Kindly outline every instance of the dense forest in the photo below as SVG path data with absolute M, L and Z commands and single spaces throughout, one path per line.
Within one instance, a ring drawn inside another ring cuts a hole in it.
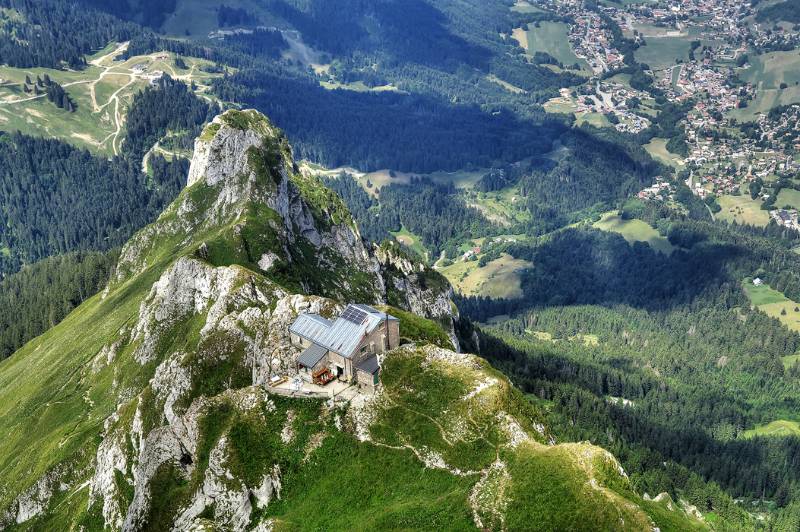
M 420 172 L 443 169 L 456 170 L 470 163 L 480 166 L 489 166 L 497 161 L 508 162 L 549 151 L 553 137 L 564 129 L 556 122 L 540 125 L 521 120 L 508 111 L 486 112 L 473 105 L 453 105 L 431 97 L 390 92 L 372 93 L 324 89 L 315 80 L 296 77 L 283 77 L 264 71 L 247 70 L 216 81 L 215 91 L 224 101 L 236 101 L 261 110 L 288 134 L 298 157 L 310 159 L 330 167 L 353 166 L 367 171 L 384 168 Z
M 106 253 L 94 252 L 76 252 L 46 258 L 0 280 L 0 360 L 9 356 L 25 343 L 54 326 L 79 305 L 104 287 L 109 278 L 117 257 L 117 252 L 111 251 Z
M 800 23 L 800 1 L 796 0 L 784 0 L 778 2 L 769 4 L 759 8 L 756 16 L 756 20 L 761 21 L 772 21 L 776 22 L 781 21 L 796 23 Z
M 183 83 L 164 74 L 155 84 L 136 94 L 126 121 L 126 138 L 123 144 L 123 151 L 132 161 L 140 161 L 144 155 L 152 146 L 169 132 L 177 137 L 171 141 L 181 143 L 183 148 L 191 149 L 195 138 L 201 131 L 203 125 L 211 120 L 221 111 L 216 104 L 210 104 L 197 96 Z
M 623 136 L 594 128 L 585 127 L 571 130 L 559 138 L 560 145 L 567 150 L 566 155 L 557 160 L 554 165 L 544 166 L 535 161 L 530 172 L 524 173 L 518 181 L 519 191 L 526 201 L 526 206 L 532 216 L 525 232 L 542 233 L 576 221 L 574 214 L 596 205 L 607 207 L 635 193 L 652 182 L 655 175 L 664 169 L 649 157 L 642 148 Z
M 79 3 L 68 0 L 0 0 L 0 57 L 3 63 L 15 67 L 39 67 L 60 68 L 65 65 L 74 69 L 86 66 L 84 55 L 101 49 L 113 41 L 126 41 L 142 31 L 138 26 L 122 21 L 115 17 L 89 9 Z
M 138 23 L 152 28 L 157 29 L 162 25 L 166 16 L 174 11 L 177 4 L 177 0 L 78 0 L 84 4 L 99 9 L 122 19 L 131 20 Z
M 419 236 L 426 247 L 435 258 L 444 250 L 449 251 L 449 256 L 454 256 L 457 246 L 466 239 L 493 234 L 499 230 L 475 209 L 467 206 L 452 184 L 438 184 L 427 178 L 412 178 L 409 183 L 396 183 L 380 188 L 380 202 L 368 195 L 354 178 L 346 173 L 327 180 L 326 184 L 341 196 L 352 212 L 364 237 L 376 242 L 391 238 L 391 232 L 397 232 L 404 228 Z
M 0 136 L 0 211 L 6 223 L 0 226 L 0 261 L 0 275 L 15 271 L 21 264 L 35 262 L 45 257 L 77 250 L 102 250 L 123 244 L 131 234 L 154 218 L 185 184 L 186 163 L 165 164 L 150 178 L 140 172 L 140 162 L 119 158 L 109 161 L 55 140 L 35 138 L 16 133 Z

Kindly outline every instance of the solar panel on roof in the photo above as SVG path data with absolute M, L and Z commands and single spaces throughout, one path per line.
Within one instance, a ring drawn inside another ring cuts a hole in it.
M 366 312 L 353 306 L 348 306 L 345 310 L 341 316 L 341 318 L 355 324 L 359 325 L 363 323 L 367 316 Z

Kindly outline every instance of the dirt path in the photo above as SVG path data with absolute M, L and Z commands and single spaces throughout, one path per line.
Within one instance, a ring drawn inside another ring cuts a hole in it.
M 104 146 L 111 141 L 111 147 L 114 155 L 119 155 L 121 145 L 120 138 L 125 122 L 125 115 L 120 95 L 127 90 L 137 81 L 153 79 L 151 73 L 135 72 L 126 66 L 114 63 L 115 59 L 129 49 L 129 42 L 123 42 L 107 53 L 88 62 L 91 66 L 101 69 L 96 78 L 69 82 L 61 86 L 65 88 L 78 85 L 88 85 L 89 92 L 92 108 L 92 113 L 99 113 L 113 105 L 113 111 L 114 131 L 108 134 L 98 145 Z M 107 76 L 128 76 L 128 81 L 114 92 L 105 103 L 98 102 L 97 91 L 97 84 L 107 77 Z M 188 84 L 192 83 L 196 74 L 197 65 L 193 63 L 187 74 L 177 75 L 174 69 L 168 64 L 164 63 L 164 71 L 174 79 L 180 80 Z M 0 100 L 0 106 L 7 106 L 24 103 L 46 97 L 46 93 L 22 98 Z M 151 62 L 156 62 L 158 57 L 162 53 L 154 53 L 146 56 Z M 205 99 L 212 101 L 207 95 L 199 94 Z M 146 168 L 147 160 L 143 160 L 142 167 Z

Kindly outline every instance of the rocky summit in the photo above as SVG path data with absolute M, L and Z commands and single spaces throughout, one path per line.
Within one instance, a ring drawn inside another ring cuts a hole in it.
M 0 528 L 30 530 L 204 530 L 439 529 L 612 529 L 649 530 L 703 526 L 666 495 L 652 500 L 637 496 L 613 455 L 587 443 L 557 444 L 547 429 L 547 417 L 480 357 L 459 352 L 450 285 L 439 274 L 407 257 L 396 245 L 368 245 L 339 197 L 295 165 L 286 138 L 262 115 L 252 111 L 227 111 L 208 125 L 197 140 L 186 187 L 156 221 L 136 234 L 125 246 L 107 289 L 80 306 L 58 325 L 26 345 L 0 368 Z M 371 304 L 400 318 L 401 346 L 380 355 L 380 383 L 374 391 L 350 393 L 346 399 L 279 393 L 272 383 L 295 374 L 300 350 L 290 342 L 289 326 L 303 311 L 333 318 L 349 303 Z

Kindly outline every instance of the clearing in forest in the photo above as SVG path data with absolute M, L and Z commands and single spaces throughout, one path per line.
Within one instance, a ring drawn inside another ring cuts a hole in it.
M 800 304 L 786 297 L 783 293 L 773 289 L 764 283 L 759 286 L 754 285 L 751 279 L 745 279 L 742 285 L 752 304 L 767 315 L 776 318 L 790 329 L 794 331 L 800 332 Z
M 639 242 L 644 242 L 650 245 L 654 249 L 668 255 L 675 249 L 666 237 L 662 236 L 658 231 L 644 221 L 636 219 L 625 220 L 620 215 L 615 212 L 610 212 L 603 215 L 601 219 L 592 226 L 601 230 L 619 233 L 628 243 Z
M 504 252 L 500 257 L 489 262 L 481 268 L 477 260 L 458 261 L 449 266 L 443 267 L 438 269 L 451 283 L 458 292 L 463 295 L 478 295 L 496 298 L 516 299 L 523 296 L 520 273 L 524 270 L 533 267 L 532 263 L 524 260 L 515 258 Z
M 744 431 L 743 437 L 750 438 L 760 436 L 770 436 L 774 437 L 793 436 L 800 436 L 800 424 L 794 421 L 780 419 L 771 422 L 765 425 L 759 425 L 752 429 Z
M 654 137 L 651 141 L 643 146 L 649 154 L 660 162 L 676 168 L 681 167 L 685 164 L 679 155 L 671 153 L 666 149 L 667 139 Z

